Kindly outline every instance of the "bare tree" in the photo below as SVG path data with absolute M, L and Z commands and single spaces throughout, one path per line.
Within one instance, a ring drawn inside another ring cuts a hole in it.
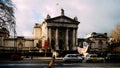
M 16 24 L 14 14 L 14 8 L 15 8 L 12 1 L 10 0 L 0 0 L 0 28 L 5 28 L 10 31 L 11 31 L 16 34 L 15 26 Z
M 111 31 L 110 36 L 111 37 L 113 38 L 115 42 L 120 42 L 120 24 L 117 24 L 115 28 Z

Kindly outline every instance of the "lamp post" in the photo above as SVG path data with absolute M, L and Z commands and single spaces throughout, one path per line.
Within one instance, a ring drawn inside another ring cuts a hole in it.
M 14 48 L 15 54 L 17 49 L 16 46 L 16 39 L 15 41 L 16 35 L 15 26 L 16 24 L 14 22 Z

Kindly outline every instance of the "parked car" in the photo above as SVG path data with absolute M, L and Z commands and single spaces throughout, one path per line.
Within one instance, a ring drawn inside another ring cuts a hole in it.
M 83 57 L 79 54 L 69 54 L 65 55 L 66 56 L 62 59 L 66 62 L 82 62 L 83 61 Z
M 88 62 L 104 62 L 104 58 L 102 57 L 100 57 L 96 54 L 87 54 L 85 58 L 85 61 Z
M 23 60 L 23 56 L 20 54 L 12 54 L 11 56 L 11 60 Z
M 106 59 L 105 57 L 106 62 L 120 62 L 120 54 L 107 54 Z

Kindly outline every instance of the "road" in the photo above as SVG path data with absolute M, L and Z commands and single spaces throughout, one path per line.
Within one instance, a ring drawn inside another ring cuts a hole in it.
M 18 61 L 4 60 L 0 60 L 0 68 L 48 68 L 48 63 L 49 65 L 50 60 L 40 60 L 36 59 L 32 60 L 29 59 L 25 60 Z M 56 61 L 53 66 L 53 68 L 120 68 L 120 63 L 64 63 L 64 62 L 60 60 L 56 60 Z

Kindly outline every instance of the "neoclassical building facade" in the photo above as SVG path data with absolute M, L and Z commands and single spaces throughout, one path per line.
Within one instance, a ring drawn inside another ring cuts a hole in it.
M 45 50 L 49 51 L 56 50 L 58 51 L 63 50 L 76 50 L 77 44 L 78 46 L 77 36 L 77 32 L 78 26 L 80 22 L 77 19 L 77 17 L 72 18 L 68 17 L 64 14 L 64 10 L 62 8 L 61 11 L 61 15 L 56 17 L 52 17 L 49 15 L 48 14 L 46 18 L 41 24 L 35 23 L 33 30 L 33 37 L 29 38 L 27 38 L 23 36 L 19 36 L 12 38 L 9 37 L 9 31 L 8 31 L 5 29 L 0 29 L 0 51 L 5 50 L 12 50 L 16 48 L 18 50 L 22 50 L 26 52 L 34 50 L 41 51 L 47 51 Z
M 0 46 L 1 48 L 4 44 L 4 39 L 8 39 L 9 37 L 9 31 L 5 28 L 0 28 Z
M 24 50 L 22 51 L 27 52 L 32 50 L 36 47 L 34 47 L 34 42 L 33 38 L 28 38 L 21 36 L 14 37 L 10 37 L 9 32 L 6 28 L 0 28 L 0 53 L 7 52 L 9 52 L 10 50 L 10 52 L 16 49 L 17 50 L 21 51 Z
M 51 18 L 50 14 L 49 16 L 48 14 L 46 18 L 42 23 L 43 24 L 35 24 L 33 31 L 34 45 L 38 46 L 39 47 L 44 49 L 45 47 L 46 49 L 46 44 L 48 44 L 48 49 L 57 50 L 76 50 L 76 47 L 78 43 L 77 40 L 77 31 L 79 23 L 80 23 L 77 19 L 77 17 L 74 17 L 73 19 L 69 17 L 65 16 L 64 11 L 65 10 L 61 9 L 61 15 L 56 17 Z M 48 42 L 45 42 L 46 41 Z
M 5 50 L 10 50 L 16 48 L 18 49 L 16 50 L 23 50 L 24 52 L 37 51 L 41 52 L 41 51 L 45 52 L 46 50 L 50 52 L 50 51 L 54 50 L 59 51 L 71 51 L 69 50 L 73 51 L 77 49 L 77 45 L 78 46 L 82 47 L 83 42 L 87 40 L 89 40 L 90 44 L 89 49 L 90 52 L 104 52 L 108 51 L 108 38 L 107 33 L 98 33 L 94 32 L 87 35 L 85 39 L 79 39 L 77 38 L 77 34 L 78 26 L 80 23 L 77 18 L 78 17 L 71 18 L 65 15 L 64 11 L 65 10 L 61 9 L 61 15 L 54 17 L 52 17 L 48 14 L 47 16 L 43 22 L 39 24 L 40 23 L 35 23 L 33 30 L 33 37 L 29 38 L 23 37 L 24 36 L 19 36 L 12 38 L 9 37 L 9 32 L 8 30 L 4 28 L 0 28 L 0 52 Z
M 87 39 L 92 42 L 90 42 L 89 51 L 92 52 L 102 52 L 103 53 L 108 51 L 108 44 L 109 36 L 108 38 L 107 33 L 99 33 L 93 32 L 89 34 L 86 36 L 86 40 Z

